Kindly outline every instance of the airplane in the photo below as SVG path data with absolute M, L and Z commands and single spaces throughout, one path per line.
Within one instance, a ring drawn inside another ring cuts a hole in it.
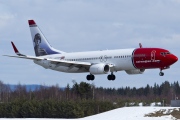
M 93 51 L 85 52 L 79 52 L 67 53 L 53 48 L 49 43 L 37 25 L 34 20 L 28 20 L 29 25 L 33 42 L 35 54 L 37 56 L 31 56 L 25 55 L 20 53 L 17 48 L 14 44 L 15 43 L 11 42 L 13 48 L 17 56 L 11 55 L 3 55 L 5 56 L 33 60 L 35 64 L 39 65 L 45 68 L 46 69 L 50 69 L 62 72 L 71 73 L 82 73 L 86 72 L 89 73 L 86 77 L 87 80 L 94 80 L 96 75 L 104 74 L 108 74 L 107 79 L 112 81 L 116 79 L 114 72 L 123 71 L 127 72 L 126 73 L 131 75 L 136 74 L 142 74 L 147 69 L 160 69 L 160 71 L 159 75 L 162 76 L 165 74 L 161 71 L 170 68 L 171 65 L 175 63 L 178 59 L 175 55 L 169 52 L 168 50 L 160 48 L 143 48 L 140 42 L 139 44 L 139 48 L 124 49 L 108 50 Z

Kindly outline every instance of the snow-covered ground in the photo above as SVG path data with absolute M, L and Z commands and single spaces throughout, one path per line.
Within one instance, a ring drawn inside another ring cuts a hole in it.
M 83 118 L 77 119 L 78 120 L 175 120 L 177 119 L 170 115 L 169 115 L 158 117 L 145 117 L 145 115 L 151 113 L 155 113 L 156 111 L 163 110 L 164 112 L 163 111 L 164 115 L 166 113 L 171 109 L 171 110 L 176 108 L 174 107 L 125 107 L 121 108 L 113 110 L 99 114 Z M 25 119 L 28 120 L 37 120 L 37 118 L 28 118 L 30 119 Z M 8 119 L 9 118 L 0 118 L 0 120 L 9 120 Z M 61 120 L 77 120 L 75 119 L 58 119 Z M 15 120 L 23 120 L 21 119 L 14 119 Z M 44 119 L 46 120 L 48 120 L 49 119 Z M 11 119 L 9 119 L 10 120 L 13 120 Z M 41 118 L 43 119 L 45 118 Z M 40 118 L 39 120 L 41 120 Z
M 91 116 L 84 118 L 80 119 L 83 120 L 174 120 L 176 119 L 172 116 L 171 115 L 159 117 L 145 117 L 145 114 L 153 113 L 162 109 L 166 109 L 168 112 L 168 109 L 174 109 L 174 107 L 124 107 L 122 108 L 121 108 L 113 110 L 103 113 L 97 115 Z

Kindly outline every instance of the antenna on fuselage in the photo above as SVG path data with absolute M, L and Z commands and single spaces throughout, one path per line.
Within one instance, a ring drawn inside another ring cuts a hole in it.
M 139 42 L 139 47 L 142 48 L 142 44 L 140 43 Z

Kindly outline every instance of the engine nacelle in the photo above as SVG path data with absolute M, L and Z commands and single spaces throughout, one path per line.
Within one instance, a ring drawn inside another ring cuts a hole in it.
M 110 69 L 109 65 L 103 64 L 95 64 L 89 67 L 91 68 L 89 70 L 91 74 L 107 74 L 110 70 Z
M 144 69 L 136 69 L 134 70 L 126 70 L 126 73 L 129 74 L 141 74 L 146 70 Z

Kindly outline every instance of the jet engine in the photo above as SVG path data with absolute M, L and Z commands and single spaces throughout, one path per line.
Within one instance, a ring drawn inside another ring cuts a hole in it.
M 133 70 L 126 70 L 126 73 L 129 74 L 141 74 L 146 70 L 144 69 L 135 69 Z
M 91 68 L 89 70 L 91 74 L 107 74 L 110 70 L 110 69 L 109 65 L 103 64 L 95 64 L 89 67 Z

